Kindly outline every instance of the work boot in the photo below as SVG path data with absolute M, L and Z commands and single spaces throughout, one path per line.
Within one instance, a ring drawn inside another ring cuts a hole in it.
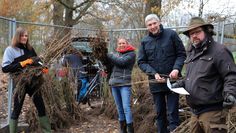
M 128 128 L 127 132 L 128 131 L 127 133 L 134 133 L 133 123 L 129 123 L 128 125 L 127 123 L 127 130 Z
M 47 116 L 42 116 L 44 117 L 39 117 L 39 121 L 40 125 L 41 128 L 43 133 L 51 133 L 51 125 Z
M 10 133 L 16 133 L 17 131 L 17 126 L 18 120 L 10 119 L 9 126 Z
M 127 128 L 126 121 L 124 119 L 123 121 L 119 121 L 120 125 L 120 133 L 127 133 Z

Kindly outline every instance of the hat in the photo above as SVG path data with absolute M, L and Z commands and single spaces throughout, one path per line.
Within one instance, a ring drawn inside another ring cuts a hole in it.
M 214 26 L 211 24 L 207 23 L 200 17 L 193 17 L 190 21 L 188 27 L 186 31 L 183 31 L 183 34 L 187 36 L 189 36 L 189 31 L 196 28 L 204 26 L 209 26 L 209 28 L 214 29 Z

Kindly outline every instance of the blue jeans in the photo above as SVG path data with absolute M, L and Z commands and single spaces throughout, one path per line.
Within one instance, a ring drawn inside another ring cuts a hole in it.
M 126 123 L 129 124 L 133 122 L 132 114 L 131 109 L 131 88 L 126 86 L 121 86 L 117 87 L 112 87 L 112 94 L 114 98 L 118 113 L 119 119 L 119 121 L 123 121 L 126 120 Z
M 156 109 L 157 115 L 157 123 L 158 133 L 168 133 L 169 131 L 173 131 L 179 124 L 179 116 L 178 112 L 179 102 L 179 95 L 175 93 L 174 93 L 167 91 L 169 92 L 163 92 L 153 93 L 153 97 Z M 167 130 L 167 125 L 170 128 L 168 129 Z M 167 104 L 167 108 L 166 106 Z
M 82 101 L 80 100 L 84 100 L 82 99 L 86 97 L 85 95 L 88 89 L 88 84 L 89 86 L 88 79 L 86 78 L 80 78 L 79 80 L 81 81 L 77 81 L 81 83 L 78 87 L 77 90 L 77 101 L 80 102 Z

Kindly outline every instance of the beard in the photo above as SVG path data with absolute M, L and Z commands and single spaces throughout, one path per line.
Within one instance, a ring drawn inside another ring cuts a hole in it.
M 207 38 L 206 38 L 203 40 L 197 39 L 193 40 L 192 44 L 195 48 L 199 48 L 203 46 L 206 42 L 207 40 Z

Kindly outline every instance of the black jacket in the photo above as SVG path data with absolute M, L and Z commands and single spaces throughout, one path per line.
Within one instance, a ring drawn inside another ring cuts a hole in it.
M 181 72 L 184 62 L 186 58 L 186 54 L 184 46 L 181 40 L 175 31 L 168 29 L 163 29 L 161 25 L 160 24 L 160 28 L 161 32 L 157 35 L 154 35 L 150 33 L 142 39 L 138 54 L 138 65 L 142 71 L 146 73 L 149 77 L 149 79 L 155 79 L 154 75 L 156 74 L 156 73 L 169 75 L 170 73 L 173 69 L 178 69 L 180 73 Z M 154 93 L 154 92 L 167 91 L 169 90 L 166 84 L 154 83 L 149 83 L 151 92 Z
M 186 78 L 184 83 L 186 89 L 190 94 L 190 96 L 187 96 L 187 103 L 194 109 L 199 109 L 198 112 L 205 107 L 205 109 L 218 106 L 218 108 L 222 107 L 223 100 L 226 94 L 231 94 L 236 96 L 236 66 L 231 52 L 223 45 L 216 43 L 212 39 L 208 39 L 204 45 L 200 49 L 196 49 L 192 46 L 188 52 L 188 56 L 185 62 L 186 66 Z
M 4 53 L 3 59 L 2 70 L 5 73 L 10 73 L 8 72 L 12 73 L 19 72 L 24 69 L 22 67 L 22 65 L 21 67 L 20 62 L 32 57 L 36 57 L 37 55 L 34 49 L 32 47 L 32 50 L 29 50 L 22 45 L 24 44 L 20 44 L 20 45 L 15 48 L 14 48 L 11 46 L 7 47 L 7 48 Z M 38 66 L 39 64 L 37 63 L 32 64 Z
M 109 82 L 110 85 L 113 86 L 131 86 L 131 75 L 133 67 L 135 63 L 136 55 L 134 51 L 130 51 L 123 53 L 119 53 L 117 56 L 113 54 L 108 54 L 108 58 L 114 66 L 113 65 L 111 76 Z

